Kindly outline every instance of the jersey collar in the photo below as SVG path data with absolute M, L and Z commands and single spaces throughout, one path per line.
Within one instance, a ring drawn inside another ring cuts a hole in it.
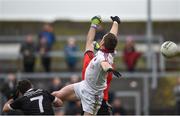
M 114 53 L 114 50 L 109 50 L 105 48 L 100 49 L 102 52 L 107 53 Z
M 34 89 L 32 88 L 30 88 L 30 89 L 25 92 L 28 92 L 32 90 Z

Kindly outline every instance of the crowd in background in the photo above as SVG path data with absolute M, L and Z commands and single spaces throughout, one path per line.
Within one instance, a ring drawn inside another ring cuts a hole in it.
M 35 42 L 35 40 L 31 34 L 27 35 L 24 42 L 21 45 L 20 54 L 22 55 L 23 69 L 24 72 L 34 72 L 34 70 L 36 62 L 37 57 L 35 56 L 39 55 L 40 56 L 41 64 L 45 72 L 51 72 L 51 67 L 52 61 L 51 54 L 52 48 L 54 44 L 56 41 L 56 37 L 54 33 L 53 34 L 53 29 L 52 25 L 48 24 L 45 24 L 43 27 L 42 31 L 38 34 L 37 33 L 38 37 Z M 135 42 L 133 37 L 132 36 L 128 36 L 126 39 L 125 45 L 123 50 L 122 53 L 123 61 L 127 71 L 134 72 L 136 67 L 137 62 L 141 55 L 141 53 L 136 50 L 135 46 Z M 62 51 L 64 51 L 65 59 L 65 61 L 67 65 L 69 71 L 75 71 L 76 67 L 78 61 L 77 52 L 80 52 L 79 47 L 76 42 L 76 38 L 71 37 L 67 39 L 67 42 Z M 106 31 L 101 25 L 97 30 L 95 37 L 95 41 L 99 42 L 107 32 Z
M 55 35 L 54 35 L 52 26 L 49 24 L 45 24 L 42 31 L 38 35 L 38 40 L 36 41 L 34 40 L 32 35 L 27 35 L 26 39 L 25 37 L 25 42 L 22 43 L 21 47 L 20 52 L 23 58 L 23 64 L 24 72 L 34 72 L 35 63 L 36 61 L 36 54 L 37 52 L 40 56 L 42 66 L 45 72 L 50 72 L 51 70 L 51 58 L 49 54 L 49 53 L 52 49 L 52 47 L 55 41 Z
M 52 48 L 56 40 L 55 36 L 53 32 L 53 28 L 52 25 L 48 24 L 45 24 L 42 31 L 38 35 L 38 37 L 36 41 L 35 40 L 31 34 L 27 35 L 24 42 L 21 45 L 20 53 L 22 56 L 23 67 L 23 71 L 28 73 L 33 72 L 34 72 L 34 70 L 37 58 L 36 56 L 38 55 L 40 56 L 41 64 L 45 72 L 51 72 L 51 67 L 52 61 L 51 54 Z M 64 48 L 65 59 L 69 71 L 74 71 L 77 63 L 77 57 L 76 53 L 79 51 L 79 47 L 76 44 L 76 39 L 72 37 L 67 40 L 67 43 Z

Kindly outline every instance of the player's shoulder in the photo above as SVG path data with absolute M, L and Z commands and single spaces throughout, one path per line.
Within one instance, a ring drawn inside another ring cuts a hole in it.
M 97 57 L 103 57 L 104 55 L 104 51 L 103 53 L 100 49 L 96 54 Z
M 42 90 L 42 92 L 43 94 L 49 96 L 47 97 L 51 96 L 51 93 L 50 92 L 46 90 Z
M 110 53 L 106 53 L 100 50 L 99 50 L 96 55 L 98 57 L 96 58 L 104 59 L 105 57 L 105 59 L 109 57 L 110 56 L 112 55 Z
M 114 57 L 113 57 L 112 53 L 106 53 L 102 51 L 98 51 L 96 55 L 97 59 L 99 62 L 106 61 L 110 63 L 114 63 L 113 62 Z
M 43 89 L 38 89 L 37 90 L 41 92 L 39 93 L 46 94 L 50 94 L 47 90 Z
M 21 101 L 26 101 L 27 97 L 26 96 L 22 96 L 20 97 L 19 97 L 13 101 L 23 102 Z
M 46 91 L 42 89 L 34 89 L 34 88 L 30 90 L 26 92 L 25 92 L 24 96 L 28 97 L 35 96 L 46 93 Z

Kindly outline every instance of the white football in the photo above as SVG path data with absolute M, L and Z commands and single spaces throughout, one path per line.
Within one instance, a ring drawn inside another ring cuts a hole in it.
M 178 48 L 177 44 L 173 43 L 175 42 L 169 41 L 164 42 L 161 46 L 160 51 L 162 54 L 164 56 L 168 58 L 174 57 L 177 53 L 178 52 Z

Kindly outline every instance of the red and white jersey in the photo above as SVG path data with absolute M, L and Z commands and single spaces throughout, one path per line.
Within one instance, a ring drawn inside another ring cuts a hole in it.
M 85 74 L 85 81 L 92 90 L 96 92 L 102 92 L 107 86 L 107 73 L 103 70 L 101 66 L 101 62 L 106 61 L 111 65 L 113 64 L 113 57 L 112 53 L 105 53 L 100 50 L 95 54 L 95 57 L 91 60 L 86 69 Z

